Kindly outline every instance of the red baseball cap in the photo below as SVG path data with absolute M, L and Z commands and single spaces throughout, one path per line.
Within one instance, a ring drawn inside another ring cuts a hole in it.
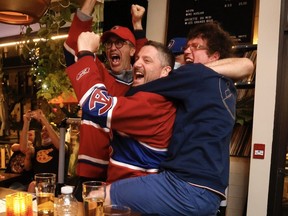
M 133 34 L 127 27 L 119 26 L 114 26 L 109 30 L 104 32 L 101 38 L 101 40 L 103 43 L 108 40 L 109 37 L 115 35 L 121 38 L 121 39 L 130 41 L 135 47 L 136 45 L 136 40 Z

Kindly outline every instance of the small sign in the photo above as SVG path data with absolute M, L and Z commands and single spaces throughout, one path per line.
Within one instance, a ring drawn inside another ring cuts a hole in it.
M 254 144 L 253 153 L 253 158 L 256 159 L 264 159 L 265 153 L 265 144 Z

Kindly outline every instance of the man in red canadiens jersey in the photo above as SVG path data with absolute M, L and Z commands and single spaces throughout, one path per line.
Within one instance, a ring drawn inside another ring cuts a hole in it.
M 83 121 L 102 129 L 106 132 L 111 134 L 111 142 L 112 152 L 110 158 L 108 170 L 108 182 L 112 182 L 120 179 L 145 175 L 158 172 L 159 163 L 166 157 L 167 147 L 171 137 L 175 114 L 175 108 L 172 102 L 157 94 L 140 92 L 132 97 L 112 97 L 106 86 L 112 85 L 116 81 L 107 73 L 103 72 L 101 63 L 97 64 L 97 59 L 94 59 L 92 52 L 99 47 L 99 36 L 92 33 L 81 33 L 78 40 L 78 46 L 79 50 L 86 50 L 85 53 L 78 55 L 78 62 L 67 69 L 68 74 L 83 111 Z M 173 68 L 175 59 L 170 50 L 162 44 L 157 42 L 149 41 L 142 48 L 136 56 L 133 68 L 134 74 L 133 86 L 141 85 L 145 83 L 168 75 Z M 147 121 L 147 119 L 155 119 L 159 117 L 159 121 Z M 96 60 L 96 65 L 92 63 Z M 90 48 L 91 53 L 87 52 Z
M 123 95 L 132 83 L 131 73 L 124 70 L 124 66 L 129 65 L 131 70 L 131 62 L 130 64 L 131 55 L 135 50 L 135 46 L 133 38 L 127 29 L 123 27 L 115 27 L 104 34 L 101 40 L 105 47 L 110 69 L 100 68 L 101 72 L 106 72 L 110 74 L 110 76 L 106 77 L 103 81 L 110 95 L 117 96 Z M 80 145 L 77 168 L 77 173 L 81 178 L 78 189 L 81 189 L 81 183 L 85 180 L 91 179 L 106 180 L 106 174 L 109 158 L 109 134 L 103 132 L 93 125 L 84 120 L 82 123 L 80 131 Z M 65 44 L 65 48 L 73 54 L 72 61 L 77 54 L 81 57 L 87 52 L 86 51 L 78 53 L 77 40 L 78 35 L 82 32 L 89 31 L 91 28 L 92 18 L 90 15 L 97 0 L 86 0 L 81 10 L 78 10 L 76 14 L 69 32 L 69 36 Z M 137 39 L 136 44 L 136 51 L 141 47 L 146 38 L 137 37 L 137 35 L 143 35 L 141 32 L 141 18 L 145 10 L 145 9 L 137 5 L 132 5 L 131 9 L 132 17 L 132 21 L 134 29 L 134 33 Z M 114 181 L 120 176 L 121 178 L 130 177 L 136 175 L 110 175 L 115 172 L 109 167 L 108 176 L 108 181 Z M 156 170 L 151 169 L 144 172 L 140 170 L 138 173 L 146 174 L 155 172 Z M 81 193 L 76 193 L 77 200 L 81 200 Z M 97 59 L 91 64 L 101 64 L 101 62 Z M 111 78 L 116 79 L 116 82 L 107 81 Z M 154 131 L 150 130 L 151 134 L 154 134 Z M 138 170 L 137 166 L 134 166 L 135 170 Z M 118 162 L 119 167 L 123 165 Z M 86 70 L 83 70 L 83 74 L 85 74 Z M 138 81 L 140 77 L 140 74 L 138 74 Z M 246 70 L 237 70 L 241 72 Z M 128 151 L 126 154 L 130 154 Z
M 128 28 L 121 26 L 114 26 L 111 30 L 104 32 L 101 40 L 105 45 L 105 50 L 108 62 L 108 69 L 102 67 L 101 70 L 105 73 L 109 74 L 109 78 L 116 80 L 112 85 L 108 85 L 106 86 L 113 95 L 117 96 L 124 95 L 131 85 L 133 80 L 131 59 L 133 57 L 136 50 L 136 41 L 134 35 Z M 80 131 L 80 135 L 79 150 L 77 166 L 77 174 L 79 177 L 78 186 L 76 187 L 75 194 L 76 198 L 80 201 L 82 200 L 82 182 L 89 180 L 100 180 L 105 181 L 107 177 L 107 169 L 109 161 L 109 145 L 110 139 L 109 134 L 104 132 L 93 125 L 89 125 L 85 120 L 81 122 Z M 71 26 L 69 32 L 68 37 L 64 44 L 64 50 L 67 66 L 72 64 L 77 60 L 77 56 L 82 54 L 78 52 L 77 43 L 77 39 L 81 32 L 91 32 L 92 26 L 92 17 L 91 15 L 97 0 L 85 0 L 81 9 L 76 12 Z M 142 42 L 147 40 L 138 39 L 137 44 L 141 44 Z M 95 62 L 92 64 L 102 64 L 97 58 L 97 63 Z M 82 77 L 80 73 L 78 77 Z M 82 73 L 85 74 L 85 69 Z
M 149 43 L 140 50 L 134 66 L 134 83 L 136 87 L 131 90 L 125 98 L 110 96 L 106 86 L 100 81 L 106 78 L 100 67 L 93 68 L 94 57 L 93 53 L 98 46 L 99 36 L 81 34 L 78 40 L 78 49 L 91 51 L 78 56 L 80 60 L 74 65 L 67 69 L 70 78 L 83 110 L 87 114 L 84 118 L 98 125 L 108 132 L 114 129 L 119 133 L 113 135 L 113 140 L 118 140 L 121 135 L 124 141 L 126 137 L 131 138 L 126 131 L 132 132 L 140 138 L 146 138 L 153 142 L 152 135 L 165 127 L 163 123 L 151 130 L 151 125 L 156 126 L 165 116 L 158 115 L 152 116 L 158 111 L 163 111 L 166 106 L 154 105 L 159 95 L 164 96 L 177 102 L 177 114 L 172 137 L 167 156 L 158 166 L 162 168 L 160 173 L 122 180 L 113 182 L 107 189 L 107 203 L 127 205 L 136 211 L 144 213 L 156 213 L 160 215 L 215 215 L 226 188 L 229 170 L 229 142 L 235 119 L 236 90 L 231 79 L 225 77 L 199 63 L 213 62 L 221 58 L 229 57 L 231 46 L 229 36 L 216 24 L 205 24 L 191 31 L 185 51 L 186 63 L 190 63 L 159 79 L 151 72 L 147 73 L 158 57 L 163 62 L 163 56 L 153 54 L 153 49 Z M 119 156 L 115 157 L 116 160 L 127 159 L 116 165 L 129 164 L 132 155 L 141 155 L 140 160 L 144 160 L 151 157 L 150 163 L 153 163 L 153 155 L 149 152 L 132 144 L 121 150 L 122 142 L 116 142 L 113 146 L 114 151 L 120 152 Z M 155 147 L 139 141 L 140 145 L 151 148 Z M 219 49 L 221 42 L 226 42 L 223 50 Z M 126 123 L 130 121 L 137 122 L 134 127 Z M 143 119 L 142 114 L 146 112 L 147 117 Z M 133 109 L 128 108 L 135 102 Z M 165 74 L 165 67 L 160 70 Z M 154 110 L 153 106 L 161 106 Z M 77 79 L 79 73 L 82 77 Z

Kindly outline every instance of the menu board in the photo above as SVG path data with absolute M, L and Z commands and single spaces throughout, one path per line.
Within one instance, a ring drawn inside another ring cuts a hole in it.
M 231 37 L 233 37 L 237 43 L 246 43 L 244 44 L 252 43 L 253 35 L 254 10 L 255 6 L 255 0 L 180 0 L 169 0 L 168 7 L 168 18 L 167 41 L 174 37 L 185 37 L 188 35 L 189 29 L 195 25 L 200 23 L 211 22 L 216 21 L 220 23 L 223 29 L 230 33 Z

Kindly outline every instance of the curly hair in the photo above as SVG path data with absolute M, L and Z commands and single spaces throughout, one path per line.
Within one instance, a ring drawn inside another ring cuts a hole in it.
M 207 42 L 208 52 L 211 55 L 217 51 L 220 55 L 220 59 L 231 57 L 233 56 L 233 50 L 232 48 L 234 44 L 234 42 L 228 32 L 224 31 L 218 22 L 207 22 L 209 23 L 198 24 L 191 28 L 189 32 L 187 37 L 188 41 L 195 38 L 201 38 Z

